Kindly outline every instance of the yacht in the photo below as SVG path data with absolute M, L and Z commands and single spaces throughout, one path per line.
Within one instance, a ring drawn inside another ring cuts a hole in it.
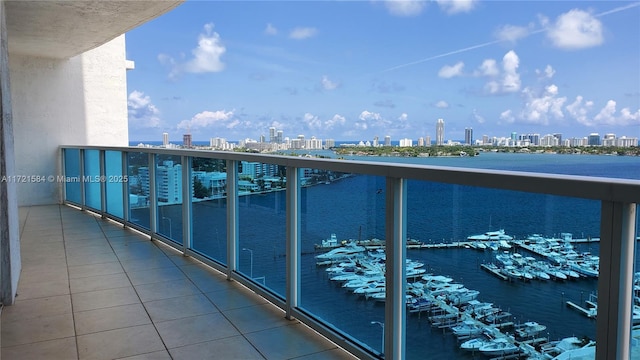
M 490 356 L 501 356 L 513 354 L 520 351 L 519 347 L 509 341 L 505 338 L 500 338 L 489 341 L 487 344 L 482 345 L 478 350 L 485 355 Z
M 316 259 L 320 261 L 324 261 L 328 260 L 333 261 L 337 261 L 346 259 L 350 257 L 364 253 L 366 249 L 352 242 L 344 246 L 333 249 L 331 251 L 316 256 Z

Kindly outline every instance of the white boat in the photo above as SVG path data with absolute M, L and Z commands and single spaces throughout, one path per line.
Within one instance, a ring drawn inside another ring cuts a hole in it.
M 373 276 L 369 277 L 361 276 L 360 278 L 348 281 L 341 286 L 348 289 L 355 289 L 367 286 L 372 283 L 383 281 L 384 281 L 384 276 L 379 275 L 381 276 Z
M 480 347 L 481 347 L 488 344 L 492 341 L 491 340 L 485 337 L 481 337 L 477 338 L 474 338 L 466 341 L 461 344 L 460 347 L 463 350 L 475 352 L 475 351 L 479 351 Z
M 584 261 L 580 262 L 574 261 L 569 261 L 568 264 L 571 269 L 579 273 L 588 277 L 598 277 L 599 273 L 599 268 L 598 264 L 594 261 Z
M 498 262 L 505 266 L 508 266 L 513 265 L 513 261 L 509 253 L 505 251 L 505 252 L 502 253 L 495 256 Z
M 520 326 L 516 326 L 516 334 L 521 338 L 526 338 L 530 337 L 535 336 L 548 328 L 544 325 L 532 321 L 530 322 L 526 322 Z
M 366 296 L 374 293 L 386 291 L 386 287 L 384 282 L 374 282 L 366 286 L 358 288 L 353 291 L 354 294 L 364 295 Z
M 496 356 L 513 354 L 520 351 L 519 347 L 509 341 L 505 338 L 500 338 L 489 341 L 487 344 L 482 345 L 478 350 L 485 355 L 490 356 Z
M 477 235 L 470 235 L 467 239 L 471 241 L 498 241 L 502 240 L 509 241 L 513 240 L 513 237 L 506 235 L 504 229 L 501 229 L 497 231 L 490 231 L 483 234 Z
M 366 250 L 364 247 L 356 245 L 356 244 L 352 242 L 340 247 L 335 248 L 328 252 L 323 254 L 317 255 L 316 259 L 320 261 L 330 260 L 333 261 L 343 260 L 356 255 L 362 253 Z
M 338 242 L 337 238 L 335 233 L 332 233 L 329 238 L 321 241 L 321 244 L 317 244 L 316 247 L 318 249 L 328 249 L 335 248 L 341 246 L 342 246 L 342 244 Z
M 475 290 L 465 289 L 467 288 L 463 288 L 453 291 L 447 295 L 447 299 L 454 305 L 460 305 L 465 304 L 472 300 L 474 300 L 479 296 L 479 291 Z
M 468 336 L 481 334 L 484 330 L 484 326 L 472 320 L 468 320 L 463 322 L 462 322 L 457 325 L 452 327 L 451 329 L 455 335 L 459 337 L 462 336 Z

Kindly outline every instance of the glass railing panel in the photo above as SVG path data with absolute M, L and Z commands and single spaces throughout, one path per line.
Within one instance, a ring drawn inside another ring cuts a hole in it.
M 84 151 L 84 176 L 85 198 L 85 205 L 96 210 L 101 210 L 101 182 L 103 179 L 100 174 L 100 151 L 98 150 L 88 149 Z
M 377 252 L 385 238 L 385 177 L 346 174 L 314 169 L 305 169 L 302 178 L 303 185 L 301 197 L 301 287 L 300 306 L 358 343 L 364 344 L 375 351 L 381 352 L 384 317 L 384 302 L 378 298 L 384 294 L 383 252 Z
M 183 239 L 182 228 L 182 190 L 183 186 L 182 179 L 182 170 L 181 157 L 172 155 L 166 155 L 160 154 L 156 156 L 156 176 L 157 232 L 169 239 L 181 244 Z
M 66 200 L 77 204 L 81 204 L 81 185 L 80 162 L 80 149 L 64 149 L 65 185 Z
M 242 161 L 239 166 L 238 183 L 239 197 L 238 201 L 239 229 L 239 249 L 238 253 L 239 265 L 238 270 L 245 275 L 277 294 L 284 296 L 285 292 L 286 278 L 285 274 L 286 266 L 285 258 L 286 248 L 286 194 L 284 190 L 286 186 L 286 168 L 272 164 Z
M 226 167 L 226 162 L 218 159 L 200 158 L 193 158 L 191 178 L 193 183 L 192 206 L 192 216 L 193 220 L 192 231 L 193 235 L 192 246 L 193 250 L 202 254 L 222 264 L 227 264 L 226 256 L 227 248 L 227 201 L 226 186 L 227 182 Z
M 150 229 L 150 193 L 149 154 L 140 152 L 128 152 L 127 157 L 128 162 L 127 179 L 129 184 L 128 188 L 129 204 L 129 216 L 130 222 L 148 230 Z
M 589 316 L 597 299 L 597 272 L 592 276 L 587 274 L 597 262 L 600 216 L 600 201 L 416 181 L 408 181 L 407 230 L 408 241 L 407 258 L 422 265 L 423 273 L 415 271 L 415 277 L 407 279 L 412 304 L 406 313 L 407 359 L 422 359 L 427 351 L 437 358 L 467 358 L 470 353 L 462 348 L 488 340 L 485 333 L 510 343 L 502 349 L 490 352 L 491 347 L 500 347 L 499 341 L 475 352 L 495 357 L 519 351 L 557 352 L 549 342 L 576 337 L 578 342 L 588 339 L 595 340 L 596 328 L 594 318 Z M 517 346 L 530 341 L 531 347 Z
M 105 169 L 106 191 L 106 212 L 119 218 L 124 218 L 123 198 L 124 190 L 123 185 L 128 184 L 128 175 L 123 173 L 122 152 L 118 151 L 113 151 L 107 150 L 105 153 Z

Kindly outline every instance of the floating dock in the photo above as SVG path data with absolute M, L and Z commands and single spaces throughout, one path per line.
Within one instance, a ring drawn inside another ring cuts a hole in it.
M 594 311 L 595 308 L 588 309 L 574 303 L 570 301 L 567 301 L 566 303 L 568 307 L 569 307 L 577 311 L 590 318 L 595 318 L 597 314 L 597 311 Z
M 489 265 L 485 264 L 481 264 L 480 267 L 498 277 L 503 280 L 508 280 L 508 277 L 501 273 L 499 269 L 500 268 L 490 267 Z

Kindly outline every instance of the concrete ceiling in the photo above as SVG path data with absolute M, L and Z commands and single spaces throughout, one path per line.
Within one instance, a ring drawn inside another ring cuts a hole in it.
M 183 0 L 158 0 L 154 1 L 132 0 L 123 1 L 107 0 L 98 1 L 70 0 L 57 1 L 53 0 L 38 1 L 24 0 L 9 0 L 4 2 L 8 37 L 8 51 L 12 53 L 54 58 L 69 58 L 101 45 L 130 30 L 150 20 L 171 10 L 183 2 Z

